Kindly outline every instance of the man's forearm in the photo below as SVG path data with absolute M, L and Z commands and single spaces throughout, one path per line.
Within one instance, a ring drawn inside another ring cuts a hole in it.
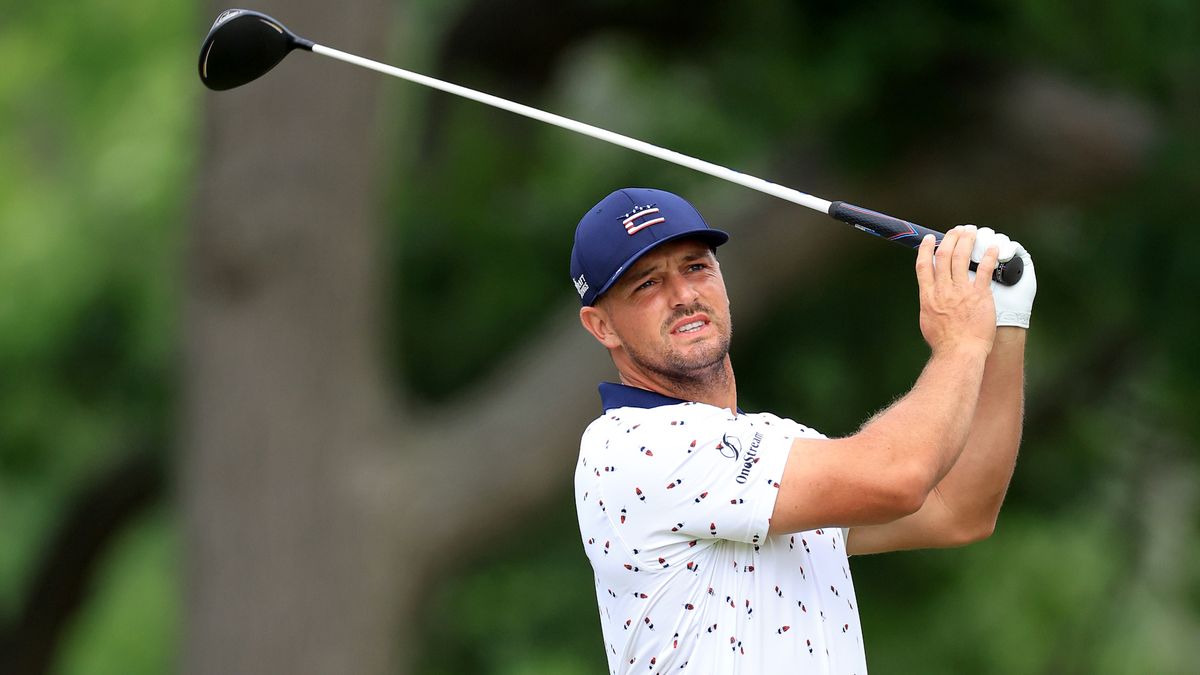
M 1025 329 L 1004 326 L 998 330 L 994 344 L 985 366 L 978 402 L 964 449 L 953 467 L 936 486 L 936 493 L 956 519 L 972 527 L 991 531 L 1013 473 L 1022 431 L 1023 415 Z
M 957 349 L 949 353 L 936 354 L 931 358 L 912 390 L 892 406 L 868 422 L 858 434 L 865 439 L 891 447 L 902 461 L 915 461 L 924 477 L 926 492 L 938 484 L 957 462 L 969 437 L 986 368 L 991 358 L 983 349 Z

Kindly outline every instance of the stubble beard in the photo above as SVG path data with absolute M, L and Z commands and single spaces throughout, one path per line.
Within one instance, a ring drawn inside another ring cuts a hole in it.
M 665 338 L 665 348 L 658 354 L 651 355 L 625 344 L 625 350 L 634 364 L 665 379 L 681 394 L 702 394 L 727 385 L 731 376 L 726 364 L 732 337 L 732 323 L 727 321 L 724 331 L 714 320 L 713 325 L 718 331 L 717 340 L 706 349 L 686 356 L 670 345 L 669 337 Z M 713 318 L 716 314 L 708 307 L 697 306 L 678 312 L 668 321 L 668 325 L 688 315 L 702 312 Z

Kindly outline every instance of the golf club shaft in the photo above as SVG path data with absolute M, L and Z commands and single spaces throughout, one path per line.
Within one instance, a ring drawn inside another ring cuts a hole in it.
M 824 213 L 861 231 L 914 248 L 918 247 L 925 236 L 931 233 L 940 244 L 943 233 L 891 216 L 840 201 L 832 202 L 709 162 L 607 130 L 462 86 L 300 39 L 296 46 L 325 56 L 472 100 L 623 147 L 691 169 Z M 1020 279 L 1023 269 L 1022 260 L 1015 258 L 999 266 L 992 277 L 999 283 L 1012 286 Z M 971 261 L 970 269 L 975 270 L 978 263 Z
M 465 87 L 354 55 L 315 43 L 311 50 L 316 53 L 492 106 L 620 146 L 685 167 L 828 214 L 832 202 L 799 191 L 693 157 L 594 126 Z

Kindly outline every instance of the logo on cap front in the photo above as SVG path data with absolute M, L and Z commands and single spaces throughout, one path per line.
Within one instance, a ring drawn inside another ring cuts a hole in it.
M 653 204 L 639 206 L 635 206 L 632 210 L 621 217 L 624 226 L 626 230 L 627 234 L 631 236 L 644 229 L 653 225 L 665 222 L 665 216 L 652 217 L 661 211 Z

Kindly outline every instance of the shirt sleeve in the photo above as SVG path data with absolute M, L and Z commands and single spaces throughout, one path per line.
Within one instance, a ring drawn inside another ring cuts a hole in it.
M 693 415 L 677 420 L 656 418 L 634 425 L 610 441 L 609 455 L 624 461 L 604 482 L 605 501 L 611 506 L 610 516 L 627 547 L 637 555 L 658 547 L 704 539 L 726 539 L 755 545 L 766 538 L 781 479 L 796 430 L 750 415 L 732 415 L 728 411 L 707 407 L 711 414 Z

